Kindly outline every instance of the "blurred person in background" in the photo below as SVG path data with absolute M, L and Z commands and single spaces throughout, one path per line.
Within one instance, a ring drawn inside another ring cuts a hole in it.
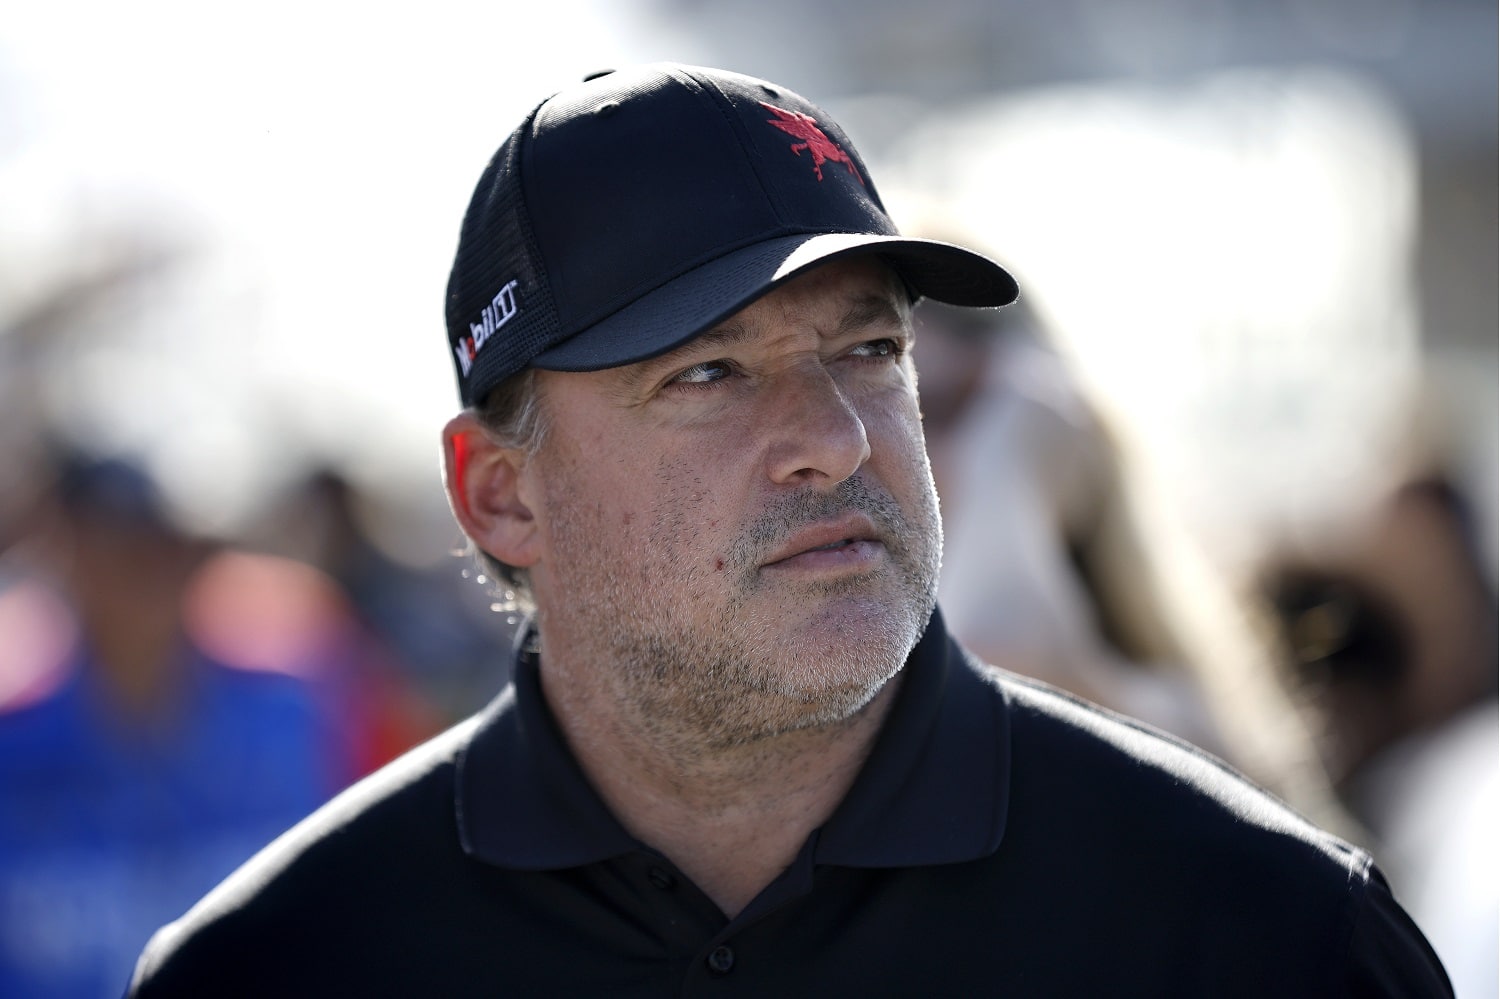
M 494 650 L 510 646 L 519 616 L 495 612 L 493 601 L 470 573 L 453 572 L 454 548 L 435 547 L 433 560 L 415 565 L 392 556 L 381 544 L 382 538 L 410 528 L 410 512 L 406 518 L 382 505 L 383 496 L 330 464 L 310 469 L 286 490 L 247 533 L 256 550 L 278 554 L 321 570 L 339 585 L 362 626 L 392 655 L 393 669 L 416 697 L 413 721 L 430 732 L 464 717 L 491 699 L 508 681 L 510 662 Z
M 1491 704 L 1496 696 L 1496 603 L 1474 544 L 1469 505 L 1446 476 L 1416 477 L 1395 488 L 1363 526 L 1337 545 L 1286 555 L 1267 569 L 1266 584 L 1288 635 L 1291 656 L 1286 666 L 1298 687 L 1307 693 L 1319 720 L 1320 749 L 1342 793 L 1358 813 L 1375 820 L 1381 792 L 1363 786 L 1382 754 L 1411 737 L 1429 733 L 1469 710 Z
M 924 425 L 943 514 L 946 547 L 938 595 L 953 633 L 985 660 L 1049 682 L 1111 709 L 1144 720 L 1228 760 L 1324 825 L 1349 833 L 1353 827 L 1334 799 L 1298 709 L 1280 684 L 1271 632 L 1225 577 L 1215 572 L 1146 483 L 1054 344 L 1037 313 L 1022 302 L 997 312 L 963 310 L 928 301 L 917 306 L 915 360 L 922 392 Z
M 371 654 L 332 582 L 308 567 L 228 549 L 179 529 L 153 480 L 135 463 L 73 455 L 61 459 L 53 487 L 38 492 L 23 535 L 0 564 L 0 995 L 17 998 L 116 996 L 124 987 L 135 956 L 153 928 L 176 914 L 261 846 L 357 777 L 427 733 L 404 729 L 383 703 L 368 662 Z
M 1285 670 L 1313 708 L 1320 750 L 1344 804 L 1368 830 L 1371 843 L 1447 965 L 1458 996 L 1494 996 L 1500 986 L 1500 873 L 1493 858 L 1500 820 L 1500 762 L 1497 758 L 1497 603 L 1475 543 L 1471 506 L 1448 476 L 1436 470 L 1413 475 L 1394 489 L 1352 533 L 1341 533 L 1338 541 L 1286 551 L 1268 561 L 1263 582 L 1280 615 L 1287 638 Z

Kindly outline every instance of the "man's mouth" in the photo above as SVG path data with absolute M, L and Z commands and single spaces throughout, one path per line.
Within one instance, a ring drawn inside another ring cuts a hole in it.
M 870 549 L 879 545 L 879 534 L 874 524 L 862 514 L 851 514 L 829 521 L 809 525 L 795 532 L 761 564 L 768 566 L 781 565 L 799 558 L 826 556 L 830 553 L 840 553 L 855 549 Z

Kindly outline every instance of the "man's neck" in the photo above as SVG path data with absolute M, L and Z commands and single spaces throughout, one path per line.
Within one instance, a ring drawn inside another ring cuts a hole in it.
M 541 675 L 543 693 L 575 757 L 604 802 L 632 835 L 669 858 L 731 918 L 792 863 L 810 833 L 830 817 L 862 768 L 900 684 L 899 672 L 866 706 L 840 723 L 791 731 L 732 746 L 707 746 L 683 731 L 665 732 L 659 718 L 644 726 L 617 702 L 577 682 L 567 669 L 544 664 Z

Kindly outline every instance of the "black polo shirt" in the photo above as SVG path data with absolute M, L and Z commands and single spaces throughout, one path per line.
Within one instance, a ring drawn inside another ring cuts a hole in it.
M 512 685 L 485 711 L 359 784 L 273 844 L 154 940 L 141 960 L 133 996 L 978 996 L 1451 996 L 1433 952 L 1391 895 L 1368 855 L 1318 830 L 1205 754 L 1043 687 L 978 664 L 952 642 L 937 615 L 907 664 L 905 681 L 866 766 L 831 820 L 809 838 L 794 863 L 732 921 L 665 857 L 631 838 L 608 812 L 571 757 L 542 699 L 534 660 L 522 655 Z

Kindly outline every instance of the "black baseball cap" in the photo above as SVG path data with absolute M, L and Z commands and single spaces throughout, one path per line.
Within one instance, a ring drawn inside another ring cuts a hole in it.
M 976 252 L 939 241 L 902 237 L 887 214 L 864 163 L 838 124 L 814 104 L 780 85 L 726 71 L 663 63 L 599 74 L 540 103 L 499 148 L 478 182 L 463 223 L 446 295 L 448 335 L 464 405 L 475 404 L 503 380 L 528 367 L 567 371 L 595 370 L 632 363 L 670 350 L 734 314 L 784 281 L 839 256 L 876 252 L 898 273 L 914 294 L 961 306 L 995 307 L 1016 299 L 1016 282 L 1001 266 Z

